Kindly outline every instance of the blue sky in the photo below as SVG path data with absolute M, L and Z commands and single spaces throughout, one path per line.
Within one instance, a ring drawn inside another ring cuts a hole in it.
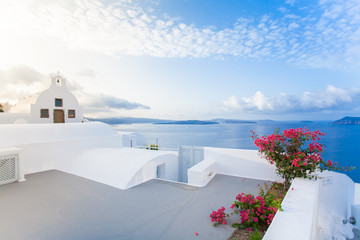
M 49 85 L 49 75 L 60 71 L 68 80 L 68 86 L 84 108 L 86 117 L 143 117 L 177 119 L 203 119 L 220 118 L 294 120 L 333 120 L 346 116 L 360 116 L 360 4 L 359 0 L 283 1 L 251 1 L 159 0 L 83 1 L 3 0 L 0 4 L 0 81 L 2 85 L 0 92 L 0 102 L 9 102 L 14 105 L 12 112 L 24 111 L 37 94 Z

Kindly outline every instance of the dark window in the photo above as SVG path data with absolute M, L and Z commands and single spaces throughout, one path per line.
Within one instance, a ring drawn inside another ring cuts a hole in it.
M 75 118 L 75 110 L 68 110 L 68 118 Z
M 56 98 L 55 101 L 55 106 L 58 107 L 62 107 L 63 106 L 63 102 L 62 99 L 60 99 Z
M 41 109 L 40 112 L 40 117 L 43 118 L 49 118 L 49 110 L 47 109 Z

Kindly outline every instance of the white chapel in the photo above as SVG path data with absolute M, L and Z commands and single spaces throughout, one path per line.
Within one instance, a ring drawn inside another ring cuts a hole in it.
M 57 75 L 51 77 L 51 84 L 49 89 L 47 89 L 41 93 L 36 100 L 35 103 L 30 105 L 30 113 L 0 113 L 0 123 L 6 123 L 4 124 L 15 123 L 67 123 L 84 122 L 83 114 L 83 110 L 75 96 L 67 89 L 66 84 L 66 79 L 57 74 Z
M 83 114 L 82 109 L 79 104 L 75 96 L 67 89 L 66 84 L 66 79 L 59 75 L 51 77 L 51 84 L 50 88 L 41 93 L 34 104 L 31 104 L 31 112 L 30 123 L 64 123 L 83 122 Z

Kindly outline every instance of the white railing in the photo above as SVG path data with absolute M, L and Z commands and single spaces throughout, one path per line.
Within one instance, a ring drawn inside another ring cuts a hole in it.
M 172 148 L 156 147 L 150 147 L 150 145 L 146 146 L 145 144 L 145 146 L 141 145 L 138 145 L 133 147 L 134 148 L 142 149 L 153 150 L 170 151 L 178 151 L 178 148 Z

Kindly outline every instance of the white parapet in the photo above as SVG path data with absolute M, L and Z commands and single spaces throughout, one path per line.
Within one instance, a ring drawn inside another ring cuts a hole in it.
M 324 172 L 318 176 L 318 180 L 312 180 L 297 178 L 294 180 L 282 203 L 283 211 L 278 211 L 275 216 L 263 239 L 266 240 L 286 240 L 290 239 L 295 240 L 315 240 L 338 239 L 352 239 L 353 235 L 352 231 L 353 225 L 348 222 L 351 215 L 351 208 L 354 202 L 354 195 L 355 187 L 353 182 L 347 175 L 334 172 Z
M 206 186 L 215 175 L 216 175 L 217 171 L 216 165 L 216 161 L 211 159 L 204 159 L 204 160 L 192 167 L 192 168 L 188 169 L 188 184 L 193 186 L 202 187 Z
M 317 184 L 316 205 L 314 216 L 312 239 L 322 240 L 331 239 L 353 239 L 353 234 L 352 229 L 353 225 L 349 223 L 349 220 L 352 215 L 351 211 L 351 207 L 354 203 L 355 184 L 347 175 L 335 172 L 326 171 L 320 174 Z
M 98 122 L 86 123 L 48 124 L 38 124 L 0 125 L 3 136 L 0 140 L 0 148 L 9 150 L 3 150 L 4 153 L 10 153 L 9 148 L 13 149 L 21 149 L 18 153 L 20 162 L 20 180 L 22 180 L 24 174 L 33 173 L 55 169 L 87 178 L 119 188 L 126 189 L 149 180 L 157 177 L 173 181 L 177 181 L 178 177 L 178 160 L 176 152 L 162 151 L 154 151 L 123 147 L 124 134 L 119 134 L 110 126 L 106 124 Z
M 283 180 L 276 174 L 276 170 L 275 166 L 270 164 L 265 159 L 260 157 L 258 151 L 254 150 L 236 149 L 215 148 L 205 147 L 204 150 L 204 159 L 207 161 L 216 161 L 216 173 L 228 175 L 241 177 L 258 179 L 262 180 L 277 181 L 282 182 Z
M 264 240 L 290 240 L 310 240 L 311 238 L 313 221 L 313 217 L 315 206 L 316 190 L 317 182 L 305 179 L 295 178 L 292 184 L 282 203 L 283 211 L 278 211 L 275 216 L 263 239 Z

